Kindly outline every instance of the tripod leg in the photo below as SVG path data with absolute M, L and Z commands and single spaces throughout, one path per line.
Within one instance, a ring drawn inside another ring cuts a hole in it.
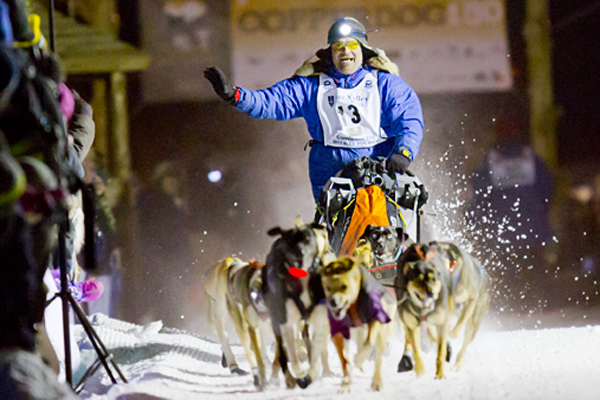
M 68 223 L 66 213 L 63 221 L 59 222 L 58 251 L 61 284 L 60 293 L 62 301 L 63 325 L 64 339 L 65 373 L 66 381 L 71 388 L 73 387 L 70 338 L 69 311 L 68 296 L 72 296 L 68 289 L 67 276 L 66 253 L 66 224 Z
M 83 388 L 84 384 L 88 377 L 92 376 L 97 370 L 100 367 L 101 363 L 100 359 L 98 358 L 89 368 L 77 384 L 74 389 L 75 393 L 79 393 Z
M 113 374 L 106 360 L 109 355 L 109 353 L 101 342 L 97 334 L 92 327 L 80 306 L 69 292 L 68 297 L 69 302 L 83 327 L 91 342 L 101 362 L 110 378 L 113 383 L 117 383 L 116 379 Z
M 75 311 L 78 318 L 96 349 L 97 353 L 100 354 L 100 350 L 104 355 L 104 359 L 111 363 L 121 379 L 125 383 L 129 382 L 122 373 L 120 369 L 114 361 L 111 354 L 110 354 L 91 324 L 88 319 L 81 307 L 75 300 L 71 295 L 71 302 L 74 304 L 73 307 Z M 113 383 L 117 383 L 110 371 L 107 364 L 104 361 L 103 363 Z

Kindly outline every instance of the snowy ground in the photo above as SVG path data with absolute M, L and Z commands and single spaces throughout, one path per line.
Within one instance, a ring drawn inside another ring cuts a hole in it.
M 506 330 L 506 326 L 511 326 L 516 323 L 505 317 L 500 318 L 493 314 L 487 316 L 481 331 L 469 348 L 463 369 L 459 372 L 449 371 L 445 380 L 434 380 L 435 357 L 433 351 L 426 354 L 426 374 L 418 379 L 413 372 L 400 374 L 395 371 L 403 349 L 402 338 L 395 337 L 390 342 L 390 352 L 383 360 L 384 386 L 382 393 L 370 390 L 373 362 L 365 362 L 365 372 L 354 371 L 351 395 L 378 399 L 596 399 L 600 390 L 600 311 L 593 309 L 586 311 L 576 310 L 561 311 L 535 316 L 529 323 L 531 329 Z M 161 328 L 162 324 L 157 322 L 142 327 L 96 314 L 91 319 L 98 333 L 129 381 L 112 385 L 103 368 L 88 380 L 80 397 L 93 400 L 228 399 L 260 400 L 279 399 L 346 399 L 349 395 L 337 393 L 341 378 L 341 370 L 335 350 L 330 346 L 329 362 L 336 376 L 321 379 L 305 390 L 270 386 L 263 392 L 256 392 L 250 376 L 234 376 L 220 366 L 221 350 L 216 341 L 181 331 Z M 91 363 L 96 354 L 89 348 L 82 350 L 82 361 Z M 235 346 L 234 350 L 242 367 L 248 369 L 241 346 Z M 81 330 L 76 330 L 81 347 L 85 348 L 87 339 Z M 455 355 L 462 344 L 454 340 Z M 556 327 L 569 324 L 568 328 Z

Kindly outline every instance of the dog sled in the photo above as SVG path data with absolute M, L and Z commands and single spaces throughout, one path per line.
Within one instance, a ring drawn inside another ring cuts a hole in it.
M 330 243 L 336 255 L 351 255 L 359 238 L 370 225 L 398 228 L 410 239 L 415 242 L 432 240 L 431 227 L 422 208 L 428 200 L 428 193 L 420 179 L 410 172 L 398 175 L 386 167 L 386 159 L 382 157 L 375 158 L 361 157 L 350 163 L 326 184 L 317 203 L 316 220 L 327 225 Z M 393 285 L 396 272 L 396 261 L 399 255 L 400 249 L 396 253 L 374 258 L 374 263 L 369 270 L 384 285 Z

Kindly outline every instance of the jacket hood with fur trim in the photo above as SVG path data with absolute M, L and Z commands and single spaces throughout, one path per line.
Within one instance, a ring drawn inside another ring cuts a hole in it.
M 323 73 L 327 73 L 332 65 L 331 56 L 329 48 L 324 48 L 318 50 L 312 57 L 305 61 L 302 65 L 294 74 L 296 76 L 301 76 L 305 77 L 313 75 L 317 75 Z M 365 62 L 364 63 L 376 69 L 384 71 L 399 76 L 399 69 L 397 65 L 390 60 L 382 49 L 363 47 L 362 45 Z

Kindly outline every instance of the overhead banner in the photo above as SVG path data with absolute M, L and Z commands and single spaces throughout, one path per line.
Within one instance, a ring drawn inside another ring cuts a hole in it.
M 232 58 L 234 82 L 238 85 L 252 89 L 264 88 L 288 77 L 320 48 L 326 47 L 327 31 L 336 18 L 347 16 L 356 18 L 366 26 L 370 45 L 384 50 L 390 59 L 398 65 L 401 77 L 419 93 L 502 91 L 511 89 L 513 83 L 508 46 L 504 0 L 327 0 L 231 0 Z

